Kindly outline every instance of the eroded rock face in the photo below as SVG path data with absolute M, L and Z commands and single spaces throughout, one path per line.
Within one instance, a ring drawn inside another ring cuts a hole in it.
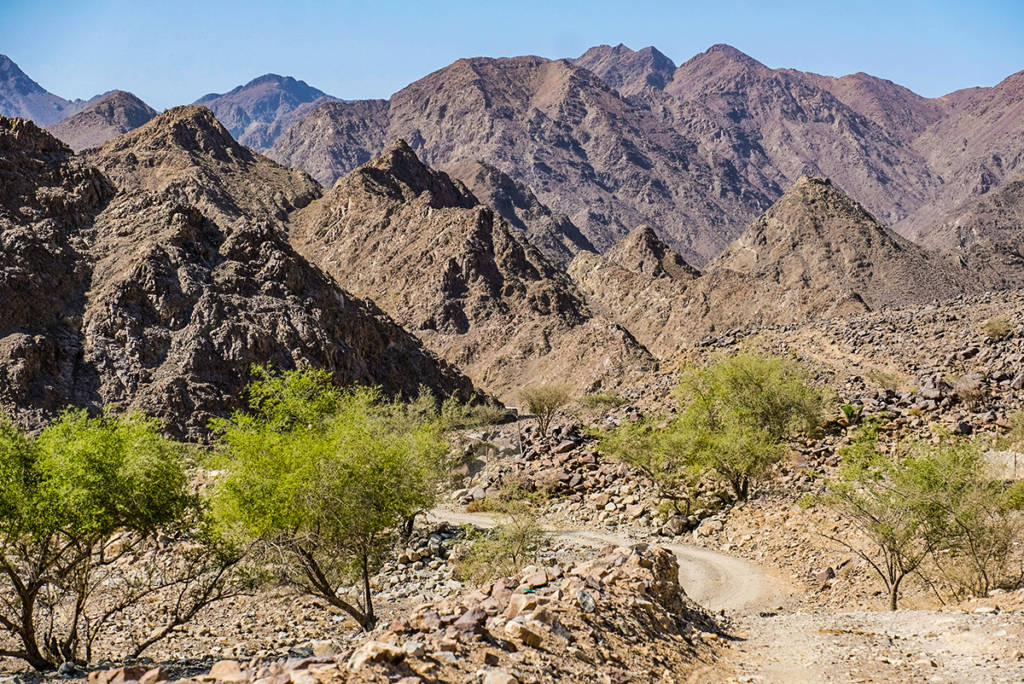
M 382 156 L 340 180 L 324 198 L 292 217 L 292 238 L 299 251 L 330 274 L 343 287 L 371 299 L 415 333 L 435 352 L 463 369 L 483 388 L 510 395 L 528 383 L 562 381 L 581 387 L 619 382 L 651 369 L 654 360 L 626 331 L 610 322 L 593 317 L 565 274 L 535 250 L 521 231 L 511 227 L 490 208 L 480 205 L 463 184 L 424 165 L 406 143 L 399 141 Z
M 140 127 L 156 116 L 158 113 L 134 95 L 124 91 L 115 91 L 94 102 L 81 111 L 48 127 L 49 131 L 76 151 L 101 145 L 117 136 Z
M 237 407 L 252 364 L 269 364 L 286 369 L 303 363 L 330 370 L 339 382 L 376 384 L 393 394 L 415 394 L 422 383 L 444 397 L 453 393 L 466 400 L 475 392 L 468 379 L 426 351 L 420 343 L 372 304 L 351 296 L 295 252 L 282 231 L 281 217 L 319 194 L 319 187 L 303 173 L 287 170 L 237 145 L 206 109 L 182 108 L 168 112 L 134 133 L 115 140 L 89 157 L 111 177 L 85 164 L 55 139 L 28 122 L 2 119 L 0 167 L 14 192 L 4 194 L 0 291 L 0 365 L 6 381 L 0 391 L 2 406 L 31 424 L 67 404 L 140 409 L 163 418 L 176 436 L 202 437 L 209 419 Z

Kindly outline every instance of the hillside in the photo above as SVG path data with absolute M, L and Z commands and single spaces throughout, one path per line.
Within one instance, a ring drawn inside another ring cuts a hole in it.
M 157 112 L 131 93 L 120 91 L 115 91 L 93 102 L 79 112 L 48 127 L 48 131 L 76 151 L 99 146 L 120 135 L 140 127 L 155 117 Z
M 627 332 L 591 315 L 568 278 L 531 246 L 524 235 L 475 199 L 463 184 L 424 165 L 406 143 L 399 141 L 377 158 L 340 180 L 323 198 L 291 217 L 292 239 L 298 250 L 345 288 L 374 301 L 423 340 L 426 346 L 463 370 L 481 387 L 513 400 L 517 389 L 532 383 L 562 381 L 581 389 L 617 385 L 654 367 L 652 358 Z

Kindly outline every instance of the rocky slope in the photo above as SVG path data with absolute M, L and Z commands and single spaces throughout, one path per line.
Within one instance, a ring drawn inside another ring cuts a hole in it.
M 340 180 L 323 198 L 291 217 L 292 237 L 297 249 L 332 276 L 342 287 L 373 300 L 422 339 L 426 346 L 462 369 L 479 385 L 513 400 L 516 390 L 530 383 L 564 381 L 580 389 L 615 385 L 652 368 L 652 358 L 627 332 L 609 322 L 592 316 L 567 277 L 532 247 L 523 234 L 478 201 L 462 184 L 422 163 L 408 145 L 399 140 L 381 156 Z
M 211 93 L 200 98 L 194 104 L 208 107 L 218 119 L 240 143 L 257 150 L 266 149 L 273 145 L 279 135 L 314 105 L 335 99 L 301 80 L 267 73 L 224 94 Z
M 28 118 L 43 126 L 49 125 L 75 113 L 81 109 L 85 103 L 78 101 L 72 102 L 48 92 L 24 73 L 13 60 L 4 55 L 0 55 L 0 116 Z
M 884 223 L 915 239 L 941 216 L 1010 179 L 1024 153 L 1019 73 L 993 88 L 974 89 L 934 99 L 923 98 L 894 83 L 862 73 L 836 78 L 786 69 L 772 69 L 728 45 L 717 45 L 676 67 L 653 47 L 635 51 L 621 45 L 595 47 L 577 59 L 550 61 L 534 57 L 461 60 L 410 85 L 385 102 L 335 103 L 313 108 L 269 152 L 279 162 L 306 169 L 326 185 L 380 151 L 393 139 L 404 137 L 428 164 L 455 174 L 476 175 L 467 165 L 484 163 L 527 188 L 556 215 L 565 215 L 599 251 L 609 248 L 637 224 L 650 223 L 687 260 L 699 266 L 712 258 L 802 175 L 828 176 Z M 503 216 L 514 222 L 516 212 L 502 208 Z
M 104 96 L 77 113 L 48 127 L 48 131 L 76 151 L 99 146 L 115 137 L 140 127 L 155 117 L 157 112 L 131 93 L 123 91 L 115 91 Z
M 303 173 L 284 169 L 237 144 L 205 108 L 172 109 L 141 128 L 89 153 L 90 167 L 54 138 L 25 121 L 3 119 L 3 172 L 23 189 L 5 201 L 0 299 L 6 314 L 0 325 L 1 406 L 30 424 L 68 404 L 138 408 L 163 418 L 177 436 L 200 437 L 209 419 L 237 406 L 252 363 L 289 367 L 305 363 L 331 370 L 339 381 L 379 384 L 392 393 L 415 394 L 421 384 L 468 399 L 474 392 L 469 380 L 424 350 L 420 343 L 375 307 L 348 294 L 292 250 L 280 226 L 285 212 L 318 196 L 319 187 Z

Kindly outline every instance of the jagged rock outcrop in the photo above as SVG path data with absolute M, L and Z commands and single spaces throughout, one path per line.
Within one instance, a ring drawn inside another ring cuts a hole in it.
M 209 419 L 237 407 L 251 365 L 268 363 L 286 368 L 305 363 L 330 370 L 339 382 L 380 384 L 388 393 L 414 395 L 423 384 L 441 395 L 474 396 L 470 380 L 422 348 L 422 344 L 373 305 L 351 296 L 295 252 L 282 230 L 281 217 L 319 194 L 319 187 L 303 173 L 282 168 L 238 145 L 207 109 L 192 107 L 168 111 L 138 130 L 91 152 L 89 159 L 107 175 L 86 164 L 59 141 L 26 121 L 0 119 L 0 169 L 21 188 L 19 195 L 4 195 L 0 290 L 0 368 L 5 375 L 0 392 L 0 406 L 30 425 L 67 404 L 139 409 L 163 418 L 176 436 L 202 437 Z
M 48 131 L 76 151 L 99 146 L 117 136 L 140 127 L 155 117 L 158 113 L 134 95 L 124 91 L 114 91 L 92 103 L 81 111 L 48 127 Z
M 462 368 L 478 385 L 512 399 L 518 389 L 530 383 L 564 381 L 580 389 L 613 385 L 653 368 L 653 359 L 626 331 L 608 321 L 593 317 L 567 277 L 531 246 L 523 232 L 510 226 L 489 207 L 481 205 L 462 183 L 424 165 L 406 143 L 399 141 L 379 157 L 340 180 L 324 197 L 292 217 L 292 238 L 299 251 L 334 277 L 341 286 L 372 300 L 418 335 L 430 349 Z
M 464 182 L 481 203 L 493 208 L 512 225 L 524 231 L 532 243 L 544 256 L 557 265 L 566 266 L 579 251 L 594 251 L 594 247 L 565 215 L 556 215 L 547 207 L 540 203 L 533 191 L 525 184 L 517 182 L 493 166 L 483 162 L 468 162 L 453 166 L 450 170 L 451 174 Z
M 240 143 L 257 150 L 270 148 L 284 129 L 288 128 L 313 106 L 336 99 L 300 80 L 275 74 L 266 74 L 223 94 L 211 93 L 202 97 L 193 104 L 208 107 L 218 119 Z
M 652 278 L 667 278 L 684 283 L 699 277 L 700 271 L 690 265 L 664 242 L 650 226 L 642 224 L 604 254 L 607 259 L 632 272 Z

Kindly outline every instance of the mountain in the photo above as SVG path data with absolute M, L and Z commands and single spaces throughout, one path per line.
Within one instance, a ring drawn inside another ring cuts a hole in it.
M 578 58 L 571 60 L 574 64 L 590 71 L 624 96 L 628 97 L 652 88 L 662 90 L 674 76 L 676 65 L 669 58 L 651 45 L 635 52 L 621 43 L 616 46 L 601 45 L 591 48 Z
M 718 252 L 740 231 L 731 227 L 739 215 L 745 220 L 766 208 L 781 191 L 767 179 L 756 188 L 729 170 L 730 161 L 704 155 L 693 138 L 679 132 L 666 117 L 647 106 L 629 101 L 591 72 L 565 60 L 521 57 L 463 59 L 414 83 L 382 103 L 331 103 L 317 107 L 280 139 L 267 154 L 282 163 L 307 169 L 328 185 L 362 159 L 378 154 L 387 140 L 405 138 L 428 165 L 456 174 L 466 163 L 485 162 L 525 186 L 555 214 L 566 216 L 596 249 L 606 249 L 640 223 L 657 226 L 687 258 L 699 264 Z
M 526 233 L 530 241 L 544 256 L 557 265 L 566 266 L 579 251 L 595 251 L 593 246 L 567 216 L 557 215 L 539 201 L 530 188 L 524 184 L 516 181 L 490 164 L 477 161 L 455 165 L 450 168 L 451 174 L 464 182 L 481 203 L 493 208 L 512 225 Z
M 193 104 L 207 106 L 239 142 L 257 150 L 270 148 L 281 133 L 315 105 L 335 99 L 301 80 L 267 73 L 224 94 L 211 93 L 200 98 Z
M 598 46 L 572 60 L 548 60 L 536 57 L 462 59 L 421 79 L 386 100 L 312 106 L 267 152 L 279 162 L 305 169 L 326 185 L 381 152 L 388 141 L 403 137 L 430 166 L 467 178 L 492 175 L 472 166 L 481 163 L 529 191 L 556 216 L 564 216 L 597 251 L 607 250 L 640 223 L 652 226 L 686 261 L 699 267 L 714 257 L 803 175 L 828 177 L 886 225 L 915 240 L 945 215 L 1010 179 L 1024 157 L 1024 71 L 991 88 L 977 88 L 928 99 L 890 81 L 861 73 L 838 77 L 769 67 L 729 45 L 716 45 L 677 66 L 653 47 L 636 51 L 620 46 Z M 475 185 L 474 191 L 489 197 L 509 222 L 523 223 L 513 205 Z
M 71 102 L 47 91 L 25 74 L 12 59 L 0 54 L 0 116 L 27 118 L 43 126 L 49 125 L 75 113 L 84 105 L 80 102 Z
M 52 136 L 26 121 L 0 119 L 0 170 L 17 181 L 0 217 L 0 307 L 6 314 L 0 321 L 0 407 L 32 425 L 68 404 L 143 410 L 164 419 L 175 436 L 202 438 L 209 419 L 238 407 L 242 390 L 254 363 L 286 368 L 304 364 L 328 369 L 340 383 L 360 382 L 381 385 L 388 393 L 414 395 L 423 384 L 442 396 L 474 397 L 469 380 L 433 355 L 372 303 L 353 297 L 295 252 L 283 230 L 286 213 L 319 197 L 320 187 L 302 172 L 285 169 L 239 145 L 205 108 L 184 107 L 171 110 L 80 158 Z
M 406 143 L 399 140 L 378 157 L 342 178 L 324 197 L 291 216 L 291 238 L 299 251 L 329 274 L 344 288 L 371 299 L 422 339 L 427 347 L 464 370 L 477 385 L 514 401 L 518 390 L 525 385 L 561 381 L 581 390 L 616 386 L 625 380 L 634 380 L 654 367 L 653 359 L 628 333 L 608 321 L 593 316 L 565 274 L 531 246 L 524 232 L 511 226 L 490 208 L 480 204 L 462 183 L 424 165 Z
M 131 93 L 123 91 L 114 91 L 89 105 L 81 111 L 48 127 L 48 131 L 76 151 L 99 146 L 117 136 L 140 127 L 155 117 L 158 113 Z
M 690 327 L 688 310 L 681 306 L 688 284 L 699 277 L 699 273 L 674 252 L 647 226 L 640 226 L 603 255 L 586 252 L 577 253 L 567 271 L 594 311 L 622 326 L 659 359 L 670 359 L 677 353 L 683 341 L 679 333 Z
M 936 300 L 951 299 L 980 287 L 968 272 L 937 254 L 928 252 L 886 228 L 861 206 L 828 180 L 804 176 L 739 238 L 707 266 L 702 276 L 687 291 L 686 303 L 692 317 L 702 319 L 702 326 L 720 330 L 738 326 L 759 327 L 895 307 L 924 304 Z

